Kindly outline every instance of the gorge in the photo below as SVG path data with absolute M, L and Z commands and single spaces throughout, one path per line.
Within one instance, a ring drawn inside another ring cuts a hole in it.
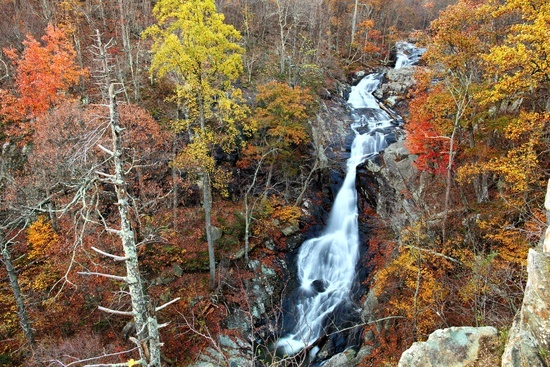
M 302 244 L 297 259 L 297 277 L 300 284 L 298 289 L 293 292 L 293 307 L 285 314 L 285 325 L 290 324 L 294 326 L 285 332 L 282 337 L 276 344 L 280 354 L 293 355 L 312 345 L 327 332 L 327 320 L 343 319 L 331 317 L 334 312 L 353 315 L 353 308 L 357 308 L 350 294 L 353 284 L 358 281 L 356 274 L 361 243 L 359 237 L 356 180 L 357 167 L 383 150 L 394 140 L 394 131 L 398 126 L 400 119 L 392 116 L 379 106 L 379 102 L 373 95 L 384 77 L 384 72 L 366 75 L 357 85 L 352 87 L 347 102 L 351 108 L 352 122 L 350 126 L 354 136 L 346 166 L 346 176 L 333 204 L 326 226 L 320 237 L 310 239 Z M 407 66 L 415 62 L 422 51 L 403 41 L 399 46 L 396 68 Z M 310 350 L 310 358 L 314 359 L 319 348 L 316 346 Z M 334 329 L 339 330 L 342 325 L 330 325 Z M 414 55 L 410 60 L 407 55 Z

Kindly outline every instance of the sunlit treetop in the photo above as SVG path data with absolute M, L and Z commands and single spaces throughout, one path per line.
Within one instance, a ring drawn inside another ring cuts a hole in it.
M 497 77 L 497 81 L 489 92 L 483 95 L 486 102 L 496 102 L 505 98 L 512 97 L 521 98 L 527 93 L 532 93 L 538 89 L 547 87 L 550 80 L 550 29 L 550 3 L 545 0 L 531 0 L 525 1 L 509 0 L 494 11 L 492 15 L 503 22 L 511 23 L 507 35 L 502 44 L 494 46 L 485 58 L 489 66 L 489 71 Z

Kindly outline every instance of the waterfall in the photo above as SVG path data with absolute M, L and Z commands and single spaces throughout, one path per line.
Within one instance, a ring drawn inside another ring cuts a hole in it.
M 301 246 L 297 261 L 298 279 L 300 283 L 292 315 L 295 319 L 294 328 L 277 342 L 277 349 L 282 350 L 282 354 L 293 355 L 312 344 L 323 335 L 326 320 L 338 306 L 346 302 L 351 304 L 350 293 L 354 281 L 359 254 L 359 241 L 357 195 L 355 186 L 357 166 L 373 155 L 377 154 L 387 146 L 383 129 L 392 126 L 393 119 L 381 109 L 372 94 L 379 84 L 383 74 L 371 74 L 362 79 L 358 85 L 352 88 L 348 101 L 354 111 L 352 115 L 354 119 L 351 127 L 355 134 L 347 164 L 346 176 L 333 204 L 327 224 L 321 236 L 305 241 Z
M 399 69 L 399 68 L 413 65 L 417 63 L 423 54 L 426 50 L 425 48 L 421 48 L 417 47 L 413 44 L 404 41 L 396 42 L 396 60 L 395 69 Z

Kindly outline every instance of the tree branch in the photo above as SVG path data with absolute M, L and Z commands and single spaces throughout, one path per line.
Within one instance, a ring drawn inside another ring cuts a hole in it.
M 102 276 L 113 279 L 122 281 L 127 282 L 127 278 L 125 277 L 114 275 L 102 273 L 94 272 L 78 272 L 78 274 L 85 275 L 93 275 Z
M 133 313 L 130 311 L 125 311 L 115 310 L 101 306 L 98 306 L 98 310 L 109 313 L 118 315 L 129 316 L 133 316 Z
M 180 297 L 178 297 L 174 299 L 156 308 L 155 307 L 155 312 L 157 312 L 170 305 L 180 300 Z
M 101 250 L 97 248 L 92 246 L 91 249 L 103 255 L 111 258 L 116 261 L 124 261 L 128 259 L 128 257 L 123 257 L 108 253 Z
M 105 147 L 100 144 L 97 144 L 97 145 L 101 150 L 110 155 L 113 155 L 114 154 L 113 151 L 112 151 Z

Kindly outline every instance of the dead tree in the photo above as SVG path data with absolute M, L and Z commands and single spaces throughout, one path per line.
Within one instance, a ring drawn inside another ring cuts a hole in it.
M 136 334 L 135 338 L 131 338 L 136 344 L 140 353 L 140 359 L 134 363 L 149 367 L 157 367 L 161 365 L 161 361 L 159 329 L 164 325 L 158 325 L 155 313 L 166 306 L 178 300 L 178 298 L 162 306 L 155 308 L 151 307 L 145 290 L 139 267 L 137 251 L 137 244 L 133 227 L 130 219 L 131 205 L 130 207 L 131 198 L 127 191 L 127 182 L 124 165 L 124 153 L 121 135 L 124 129 L 120 127 L 116 99 L 115 84 L 110 84 L 108 91 L 109 101 L 109 120 L 112 136 L 112 150 L 100 145 L 101 150 L 108 154 L 113 163 L 113 173 L 96 172 L 104 182 L 111 184 L 115 187 L 120 224 L 120 229 L 107 228 L 108 232 L 115 233 L 119 236 L 123 250 L 125 256 L 119 256 L 111 254 L 94 247 L 92 249 L 101 254 L 117 261 L 124 261 L 127 275 L 121 276 L 108 274 L 90 273 L 82 273 L 90 275 L 99 275 L 123 281 L 127 284 L 131 301 L 131 311 L 115 310 L 99 306 L 99 309 L 105 312 L 121 315 L 133 316 Z
M 17 307 L 17 313 L 20 324 L 32 349 L 35 343 L 34 336 L 26 310 L 26 308 L 16 272 L 11 260 L 11 255 L 8 244 L 5 240 L 3 233 L 0 232 L 0 244 L 2 256 L 2 261 L 6 269 L 8 275 L 10 288 L 12 289 Z

